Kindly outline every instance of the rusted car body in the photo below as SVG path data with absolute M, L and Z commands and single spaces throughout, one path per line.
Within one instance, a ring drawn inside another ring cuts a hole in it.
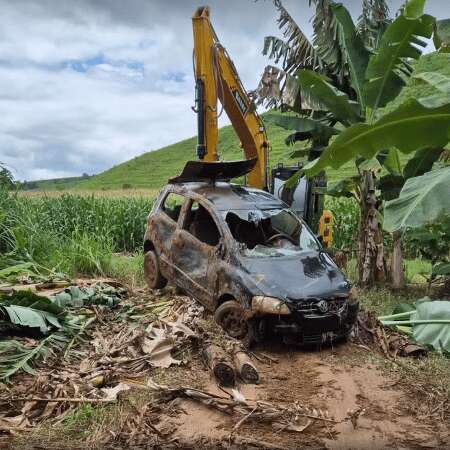
M 267 192 L 225 182 L 185 181 L 181 179 L 167 185 L 160 193 L 149 216 L 144 242 L 146 280 L 151 288 L 163 287 L 167 280 L 198 300 L 215 315 L 216 320 L 232 337 L 259 340 L 272 333 L 278 334 L 290 342 L 318 344 L 347 336 L 356 318 L 359 303 L 350 294 L 350 284 L 307 226 L 288 209 L 285 204 Z

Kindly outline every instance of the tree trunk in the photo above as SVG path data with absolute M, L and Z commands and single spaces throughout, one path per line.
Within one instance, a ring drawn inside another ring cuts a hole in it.
M 391 269 L 392 287 L 395 289 L 401 289 L 405 287 L 405 278 L 403 269 L 402 250 L 401 243 L 402 233 L 401 231 L 397 231 L 393 233 L 393 252 L 392 252 L 390 268 Z
M 373 171 L 364 171 L 361 189 L 360 204 L 360 218 L 358 242 L 358 267 L 359 281 L 360 285 L 367 287 L 371 286 L 376 282 L 385 281 L 384 250 L 383 237 L 378 218 L 378 204 L 375 193 L 375 183 Z

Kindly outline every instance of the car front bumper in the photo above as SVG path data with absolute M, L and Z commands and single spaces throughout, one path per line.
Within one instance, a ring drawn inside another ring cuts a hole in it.
M 310 313 L 306 314 L 293 310 L 291 314 L 282 316 L 266 316 L 264 319 L 264 328 L 268 331 L 281 336 L 286 342 L 307 345 L 318 345 L 338 340 L 348 336 L 355 322 L 359 308 L 359 302 L 353 302 L 351 303 L 346 303 L 344 308 L 338 312 L 318 313 Z

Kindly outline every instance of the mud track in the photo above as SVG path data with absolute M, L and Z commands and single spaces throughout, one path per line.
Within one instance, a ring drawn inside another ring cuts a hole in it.
M 140 398 L 139 408 L 122 413 L 130 401 L 125 394 L 123 401 L 110 406 L 120 416 L 105 429 L 98 428 L 99 439 L 95 438 L 95 422 L 88 438 L 83 448 L 151 448 L 172 449 L 181 448 L 240 449 L 253 448 L 286 449 L 310 448 L 315 449 L 445 449 L 450 448 L 450 421 L 448 411 L 448 398 L 434 391 L 432 386 L 406 380 L 400 366 L 387 362 L 379 353 L 352 343 L 341 344 L 334 347 L 314 351 L 288 347 L 280 344 L 267 343 L 253 350 L 261 380 L 258 385 L 239 384 L 237 388 L 247 400 L 258 400 L 286 406 L 298 403 L 328 413 L 337 423 L 300 417 L 297 424 L 307 426 L 303 431 L 274 428 L 273 424 L 248 418 L 236 429 L 239 418 L 192 400 L 177 398 L 167 404 L 158 403 L 152 395 L 139 390 L 133 394 Z M 149 378 L 173 388 L 190 386 L 225 397 L 232 391 L 219 388 L 206 367 L 198 349 L 193 348 L 186 353 L 186 365 L 149 371 Z M 62 448 L 61 435 L 51 432 L 51 423 L 47 439 L 39 426 L 31 436 L 22 435 L 22 439 L 12 441 L 12 447 L 6 441 L 6 448 Z M 118 319 L 115 311 L 98 323 L 98 331 L 106 337 Z M 143 292 L 132 300 L 145 305 L 160 301 L 161 297 Z M 207 313 L 201 320 L 199 330 L 218 331 Z M 30 375 L 20 375 L 13 386 L 20 394 L 22 381 L 30 380 Z M 190 299 L 172 295 L 177 310 Z M 131 434 L 123 433 L 128 419 L 134 420 Z M 81 448 L 75 443 L 75 447 L 66 437 L 64 448 Z M 65 369 L 56 365 L 54 370 L 59 371 Z M 5 441 L 0 441 L 0 447 L 4 448 Z M 126 322 L 120 322 L 124 328 L 128 326 Z M 85 345 L 91 345 L 87 339 Z
M 219 412 L 190 400 L 182 400 L 178 406 L 182 413 L 174 417 L 162 417 L 160 425 L 163 429 L 169 427 L 173 430 L 173 435 L 182 446 L 190 447 L 194 442 L 212 448 L 245 448 L 252 447 L 290 449 L 304 448 L 351 449 L 399 449 L 450 448 L 449 423 L 438 419 L 431 414 L 432 406 L 424 404 L 424 398 L 409 390 L 403 383 L 400 374 L 389 372 L 373 361 L 370 354 L 350 344 L 343 344 L 335 348 L 318 351 L 289 350 L 280 346 L 260 349 L 254 353 L 266 355 L 279 362 L 258 365 L 262 379 L 259 385 L 242 385 L 238 388 L 246 398 L 285 404 L 299 402 L 326 411 L 339 422 L 353 412 L 358 417 L 353 422 L 348 420 L 337 424 L 315 421 L 301 433 L 275 430 L 269 424 L 247 421 L 236 432 L 232 431 L 236 421 Z M 224 394 L 207 372 L 199 369 L 197 381 L 208 391 L 220 395 Z

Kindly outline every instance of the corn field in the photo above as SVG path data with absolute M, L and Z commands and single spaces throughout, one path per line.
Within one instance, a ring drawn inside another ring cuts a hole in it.
M 32 261 L 48 269 L 55 269 L 69 273 L 80 272 L 85 273 L 100 272 L 113 252 L 134 252 L 141 249 L 146 222 L 146 218 L 152 206 L 153 200 L 145 197 L 119 198 L 101 198 L 93 196 L 81 196 L 69 194 L 58 197 L 37 197 L 31 198 L 0 191 L 0 261 L 7 256 L 18 261 Z

